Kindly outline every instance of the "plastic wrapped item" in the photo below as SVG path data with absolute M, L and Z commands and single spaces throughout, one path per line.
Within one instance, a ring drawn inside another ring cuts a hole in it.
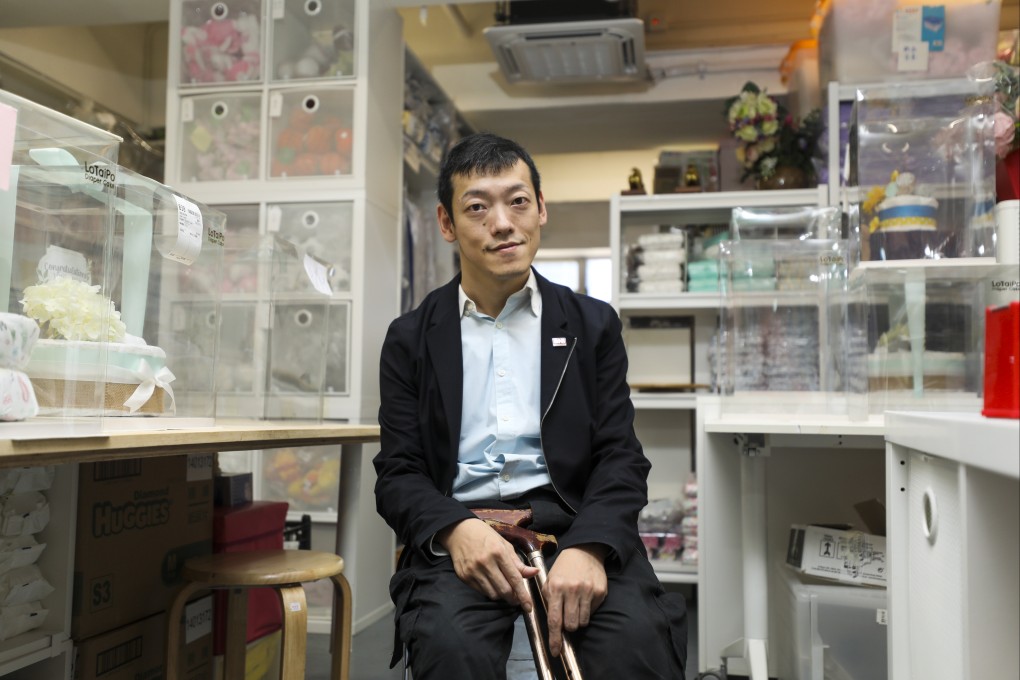
M 43 608 L 39 602 L 30 602 L 22 604 L 0 607 L 0 641 L 7 640 L 26 632 L 40 627 L 45 623 L 49 610 Z
M 37 491 L 22 493 L 10 494 L 0 498 L 0 536 L 7 537 L 15 537 L 38 533 L 47 527 L 50 519 L 50 506 L 45 496 Z
M 638 526 L 639 532 L 661 533 L 675 530 L 683 518 L 682 511 L 678 502 L 674 498 L 652 499 L 641 511 L 638 519 Z
M 20 421 L 35 417 L 39 412 L 39 408 L 33 385 L 28 375 L 22 371 L 6 368 L 0 368 L 0 421 Z
M 300 79 L 333 78 L 354 75 L 354 51 L 355 3 L 351 0 L 328 2 L 324 0 L 278 0 L 272 3 L 271 41 L 273 48 L 272 80 L 285 81 Z
M 180 170 L 179 175 L 182 180 L 194 182 L 255 180 L 260 178 L 260 144 L 261 96 L 256 93 L 220 94 L 185 97 L 181 99 Z
M 38 566 L 31 564 L 11 570 L 0 576 L 0 607 L 6 607 L 23 604 L 40 600 L 55 590 L 44 577 Z
M 0 368 L 20 370 L 27 365 L 33 348 L 40 334 L 38 323 L 33 319 L 24 315 L 0 312 Z
M 959 79 L 945 82 L 930 81 L 859 87 L 853 113 L 848 196 L 857 209 L 849 211 L 852 254 L 853 260 L 901 260 L 980 256 L 993 257 L 995 177 L 994 104 L 992 82 Z
M 686 290 L 687 236 L 686 232 L 681 230 L 640 235 L 627 251 L 627 288 L 628 292 L 649 293 L 678 293 Z
M 18 467 L 0 469 L 0 495 L 11 493 L 24 493 L 34 491 L 45 491 L 51 487 L 55 473 L 55 466 L 48 466 Z
M 271 178 L 318 177 L 351 174 L 352 147 L 354 140 L 353 119 L 354 89 L 348 88 L 291 89 L 271 91 L 269 95 L 269 174 Z
M 39 544 L 31 534 L 10 538 L 0 539 L 0 574 L 36 563 L 46 546 L 45 542 Z
M 888 81 L 907 81 L 922 78 L 947 78 L 963 75 L 972 64 L 994 58 L 1001 7 L 1000 0 L 948 0 L 938 5 L 923 6 L 902 0 L 832 0 L 824 17 L 818 40 L 820 82 L 824 85 L 831 81 L 852 84 Z
M 263 49 L 262 28 L 262 3 L 258 0 L 186 0 L 181 4 L 180 65 L 180 85 L 244 82 L 257 82 L 262 80 Z

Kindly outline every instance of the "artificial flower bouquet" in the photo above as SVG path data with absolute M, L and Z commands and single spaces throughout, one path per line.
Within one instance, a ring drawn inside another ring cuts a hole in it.
M 43 338 L 82 341 L 97 341 L 118 342 L 123 340 L 125 333 L 125 325 L 111 300 L 100 293 L 100 286 L 93 285 L 65 276 L 25 288 L 22 303 L 25 314 L 39 322 Z
M 798 122 L 771 96 L 752 82 L 747 82 L 739 94 L 726 102 L 727 120 L 731 132 L 739 143 L 735 153 L 744 170 L 742 180 L 752 177 L 759 181 L 771 179 L 780 167 L 794 168 L 802 172 L 807 184 L 816 183 L 817 177 L 814 160 L 820 156 L 818 143 L 822 132 L 821 110 L 813 110 Z

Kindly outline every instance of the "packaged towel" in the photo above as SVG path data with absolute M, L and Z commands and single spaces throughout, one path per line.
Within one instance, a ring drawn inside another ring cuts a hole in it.
M 0 497 L 0 536 L 13 537 L 37 533 L 43 530 L 48 524 L 50 517 L 50 509 L 47 500 L 40 492 L 32 492 L 7 495 Z
M 0 606 L 5 607 L 27 603 L 39 600 L 51 594 L 54 590 L 53 586 L 46 580 L 38 566 L 34 565 L 30 565 L 11 570 L 0 576 Z
M 44 491 L 50 489 L 55 475 L 55 465 L 45 466 L 23 467 L 0 469 L 0 495 L 11 493 L 22 493 L 32 491 Z
M 33 564 L 38 560 L 46 545 L 45 543 L 38 543 L 32 535 L 19 536 L 19 537 L 0 539 L 0 574 L 15 569 Z
M 0 641 L 6 640 L 43 625 L 48 615 L 48 610 L 43 608 L 40 602 L 36 601 L 0 608 Z
M 41 332 L 35 320 L 24 315 L 2 312 L 0 316 L 0 368 L 23 369 L 28 363 L 32 349 Z
M 16 421 L 37 416 L 39 409 L 33 387 L 27 375 L 21 371 L 9 368 L 0 368 L 0 421 Z

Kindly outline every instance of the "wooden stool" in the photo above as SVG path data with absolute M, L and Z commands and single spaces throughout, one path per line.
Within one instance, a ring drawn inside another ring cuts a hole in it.
M 167 617 L 166 680 L 178 680 L 179 672 L 180 623 L 185 605 L 196 592 L 207 589 L 229 589 L 224 674 L 225 680 L 243 679 L 245 671 L 247 602 L 247 587 L 273 587 L 279 596 L 283 612 L 281 677 L 287 680 L 301 680 L 305 677 L 307 621 L 306 600 L 302 583 L 330 577 L 334 584 L 334 609 L 331 643 L 332 657 L 331 680 L 349 680 L 352 622 L 350 585 L 342 573 L 344 560 L 335 554 L 309 550 L 259 550 L 212 554 L 189 559 L 182 569 L 183 578 L 187 581 L 175 597 Z

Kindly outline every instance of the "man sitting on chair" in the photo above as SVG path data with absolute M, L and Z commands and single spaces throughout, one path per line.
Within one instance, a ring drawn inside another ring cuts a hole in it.
M 458 246 L 461 274 L 428 295 L 417 309 L 392 321 L 381 352 L 380 387 L 381 451 L 375 459 L 377 509 L 406 546 L 391 584 L 398 638 L 407 648 L 415 680 L 503 680 L 516 616 L 534 606 L 525 581 L 536 574 L 494 530 L 473 515 L 471 508 L 531 508 L 534 530 L 557 534 L 559 544 L 544 591 L 551 655 L 559 656 L 564 633 L 570 637 L 586 680 L 683 680 L 687 640 L 686 608 L 681 595 L 665 592 L 654 574 L 637 531 L 637 516 L 647 501 L 648 462 L 635 435 L 620 320 L 611 306 L 550 282 L 531 269 L 547 214 L 538 171 L 530 155 L 515 142 L 486 133 L 465 137 L 446 154 L 440 169 L 437 213 L 443 239 Z

